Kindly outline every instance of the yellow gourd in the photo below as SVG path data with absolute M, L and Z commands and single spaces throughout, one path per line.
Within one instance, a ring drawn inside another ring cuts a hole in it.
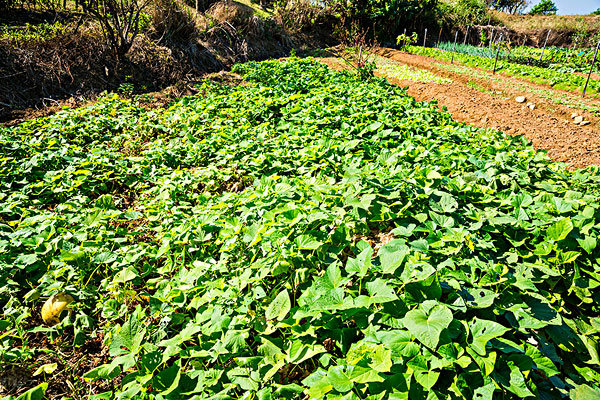
M 42 308 L 41 312 L 43 321 L 47 324 L 52 326 L 58 324 L 61 318 L 61 314 L 67 309 L 67 307 L 74 299 L 71 295 L 61 292 L 50 297 L 45 303 Z

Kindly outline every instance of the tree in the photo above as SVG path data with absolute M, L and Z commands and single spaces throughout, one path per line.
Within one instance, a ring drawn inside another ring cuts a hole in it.
M 490 7 L 500 11 L 502 11 L 514 14 L 521 13 L 525 9 L 528 4 L 528 0 L 486 0 L 489 6 Z
M 82 0 L 81 2 L 84 12 L 93 16 L 98 20 L 102 28 L 103 33 L 107 42 L 113 51 L 118 61 L 122 60 L 125 55 L 131 48 L 135 39 L 139 33 L 140 21 L 140 17 L 143 11 L 149 4 L 151 0 Z
M 542 0 L 541 2 L 533 7 L 529 13 L 531 15 L 555 15 L 558 10 L 556 6 L 552 0 Z
M 594 11 L 591 13 L 589 14 L 592 15 L 600 15 L 600 8 L 598 8 L 598 9 Z

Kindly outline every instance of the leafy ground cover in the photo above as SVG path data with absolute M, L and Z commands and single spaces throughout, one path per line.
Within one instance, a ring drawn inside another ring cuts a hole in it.
M 105 361 L 87 372 L 77 384 L 90 393 L 98 382 L 116 382 L 117 388 L 91 398 L 222 399 L 413 399 L 590 398 L 599 396 L 598 319 L 600 185 L 596 169 L 568 171 L 531 147 L 523 138 L 459 124 L 434 104 L 417 102 L 402 89 L 377 79 L 362 82 L 349 72 L 333 72 L 317 61 L 294 59 L 237 65 L 247 84 L 233 86 L 204 83 L 201 96 L 183 98 L 168 108 L 148 110 L 112 95 L 94 105 L 1 130 L 0 287 L 0 360 L 5 370 L 14 365 L 41 370 L 47 381 L 68 362 L 60 357 L 66 350 L 101 338 Z M 56 327 L 39 327 L 37 315 L 45 298 L 64 290 L 76 299 L 71 313 Z M 40 355 L 50 352 L 42 344 L 60 344 L 53 365 L 39 365 Z M 46 381 L 33 390 L 39 395 L 51 389 Z M 32 335 L 44 335 L 46 342 L 31 342 Z
M 42 23 L 38 25 L 33 25 L 27 24 L 22 27 L 10 27 L 4 25 L 0 26 L 0 39 L 5 39 L 17 44 L 27 42 L 50 40 L 65 33 L 67 26 L 59 21 L 54 22 L 56 23 Z
M 554 69 L 546 68 L 530 65 L 525 65 L 504 60 L 498 60 L 497 66 L 496 70 L 502 73 L 522 78 L 535 83 L 547 84 L 557 89 L 582 92 L 587 77 L 569 73 L 566 73 L 564 69 Z M 454 53 L 454 59 L 455 61 L 467 66 L 480 68 L 488 70 L 493 70 L 495 59 L 460 53 Z M 420 54 L 440 60 L 446 61 L 450 61 L 452 57 L 451 51 L 429 48 L 423 49 L 422 47 L 410 46 L 406 49 L 413 54 Z M 591 78 L 586 94 L 597 95 L 599 90 L 599 82 Z

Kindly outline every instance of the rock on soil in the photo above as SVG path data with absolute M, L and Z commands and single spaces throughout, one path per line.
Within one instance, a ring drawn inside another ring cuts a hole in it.
M 515 98 L 515 101 L 519 103 L 524 103 L 526 100 L 527 99 L 523 96 L 519 96 Z
M 584 120 L 585 119 L 581 116 L 576 116 L 573 121 L 575 124 L 579 124 L 583 122 Z
M 590 124 L 590 121 L 585 120 L 581 122 L 580 125 L 580 126 L 584 126 Z
M 528 103 L 527 105 L 529 109 L 534 110 L 536 107 L 537 106 L 533 103 Z

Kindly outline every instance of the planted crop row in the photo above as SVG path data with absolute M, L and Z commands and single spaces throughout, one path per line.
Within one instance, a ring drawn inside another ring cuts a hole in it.
M 0 357 L 3 369 L 16 364 L 34 371 L 41 354 L 63 353 L 100 337 L 107 361 L 84 374 L 83 394 L 100 387 L 115 388 L 91 398 L 222 399 L 455 399 L 557 398 L 596 395 L 600 381 L 598 317 L 600 186 L 595 170 L 571 172 L 550 161 L 521 138 L 459 124 L 433 104 L 418 102 L 384 80 L 361 81 L 349 72 L 334 72 L 316 61 L 294 59 L 237 65 L 247 84 L 232 87 L 206 83 L 200 96 L 182 98 L 167 109 L 146 110 L 129 101 L 110 96 L 89 107 L 65 112 L 0 131 L 0 281 L 1 332 Z M 63 290 L 74 297 L 73 310 L 59 325 L 40 329 L 37 314 L 45 299 Z M 55 374 L 69 362 L 57 356 Z M 50 340 L 30 343 L 31 336 L 42 334 Z M 35 393 L 48 390 L 42 382 Z
M 523 78 L 532 82 L 547 84 L 558 89 L 572 91 L 576 90 L 581 92 L 585 84 L 587 77 L 566 73 L 562 70 L 557 70 L 515 63 L 499 59 L 496 70 L 502 73 Z M 455 53 L 454 60 L 466 66 L 476 67 L 492 71 L 495 61 L 493 58 L 482 57 L 459 53 Z M 422 54 L 439 60 L 450 61 L 452 57 L 451 52 L 432 48 L 423 49 L 422 47 L 410 46 L 406 49 L 410 52 Z M 599 85 L 598 81 L 591 79 L 586 93 L 591 94 L 597 94 L 599 89 Z
M 386 60 L 386 61 L 380 63 L 377 69 L 379 73 L 387 77 L 400 80 L 406 80 L 425 83 L 437 83 L 441 84 L 448 83 L 452 83 L 451 79 L 441 77 L 434 74 L 429 71 L 415 68 L 405 65 L 391 62 Z
M 545 49 L 542 59 L 540 60 L 542 49 L 525 46 L 515 46 L 509 50 L 505 48 L 501 48 L 498 54 L 499 59 L 516 64 L 521 64 L 554 70 L 561 73 L 588 72 L 593 59 L 594 49 L 578 49 L 576 50 L 564 48 L 549 47 Z M 490 46 L 475 46 L 467 44 L 448 42 L 441 42 L 436 45 L 438 49 L 452 52 L 453 48 L 456 53 L 485 58 L 495 58 L 497 51 L 497 44 Z M 594 71 L 598 71 L 599 67 L 597 63 L 594 67 Z
M 436 45 L 438 49 L 452 52 L 453 48 L 456 53 L 459 53 L 479 57 L 490 58 L 494 58 L 496 54 L 496 49 L 491 47 L 485 47 L 475 46 L 468 44 L 456 43 L 456 45 L 452 42 L 441 42 Z M 508 52 L 502 48 L 500 52 L 503 58 Z
M 574 49 L 551 47 L 544 49 L 543 61 L 548 64 L 548 68 L 567 73 L 576 72 L 588 72 L 594 56 L 594 49 Z M 538 60 L 541 55 L 541 49 L 538 49 L 525 46 L 519 46 L 512 49 L 511 54 L 518 57 L 525 57 L 531 59 Z M 598 63 L 594 67 L 594 71 L 598 71 Z

